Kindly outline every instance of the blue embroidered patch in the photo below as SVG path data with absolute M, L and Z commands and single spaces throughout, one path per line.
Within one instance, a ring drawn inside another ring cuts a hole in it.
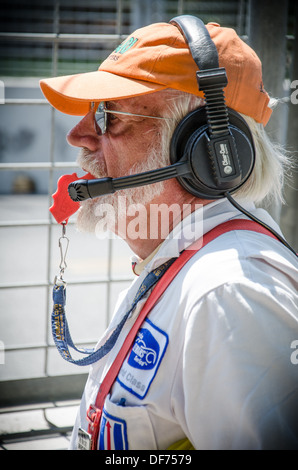
M 117 382 L 127 390 L 141 399 L 145 397 L 156 374 L 166 350 L 168 343 L 168 335 L 163 331 L 157 327 L 147 318 L 138 332 L 130 353 L 123 363 L 118 375 Z
M 128 364 L 136 368 L 145 370 L 146 369 L 152 369 L 155 365 L 159 356 L 159 352 L 160 348 L 158 343 L 148 329 L 142 328 L 138 331 L 137 336 L 130 355 L 128 360 Z

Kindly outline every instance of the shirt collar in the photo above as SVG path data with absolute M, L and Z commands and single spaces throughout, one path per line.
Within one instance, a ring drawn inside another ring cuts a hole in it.
M 139 276 L 145 267 L 152 259 L 161 247 L 161 243 L 146 259 L 142 260 L 136 257 L 133 257 L 132 260 L 132 268 L 135 275 Z

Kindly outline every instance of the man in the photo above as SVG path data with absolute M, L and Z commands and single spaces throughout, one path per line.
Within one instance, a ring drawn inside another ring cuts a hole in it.
M 97 427 L 95 449 L 157 449 L 180 448 L 211 449 L 298 449 L 297 389 L 298 367 L 292 359 L 298 334 L 296 257 L 279 239 L 250 230 L 233 230 L 218 236 L 196 252 L 181 269 L 144 319 L 106 395 L 99 423 L 94 424 L 93 408 L 103 381 L 151 293 L 151 288 L 132 309 L 134 299 L 146 282 L 148 274 L 161 272 L 165 263 L 181 257 L 203 234 L 203 240 L 211 230 L 225 222 L 236 219 L 248 219 L 227 199 L 228 192 L 218 198 L 196 196 L 175 178 L 82 201 L 78 215 L 78 225 L 82 230 L 95 231 L 104 219 L 106 226 L 125 239 L 136 255 L 135 266 L 136 280 L 120 297 L 111 323 L 96 348 L 100 351 L 115 333 L 120 331 L 118 338 L 106 354 L 92 365 L 73 432 L 71 448 L 81 447 L 77 436 L 84 440 Z M 198 87 L 196 76 L 197 67 L 178 24 L 154 24 L 136 31 L 105 60 L 97 72 L 40 81 L 42 91 L 53 106 L 65 113 L 85 116 L 68 134 L 68 143 L 82 149 L 78 159 L 79 165 L 95 178 L 118 178 L 164 167 L 170 164 L 169 147 L 172 135 L 183 117 L 206 104 L 205 96 Z M 220 66 L 226 69 L 228 84 L 224 89 L 227 106 L 244 115 L 253 135 L 256 152 L 256 161 L 251 175 L 237 187 L 233 195 L 245 210 L 275 229 L 277 236 L 281 232 L 267 212 L 254 206 L 266 198 L 281 197 L 286 157 L 272 145 L 263 130 L 270 117 L 269 98 L 262 85 L 261 65 L 256 55 L 233 31 L 212 23 L 206 27 L 218 51 Z M 156 217 L 156 208 L 167 212 L 168 218 Z M 166 271 L 160 279 L 165 283 Z

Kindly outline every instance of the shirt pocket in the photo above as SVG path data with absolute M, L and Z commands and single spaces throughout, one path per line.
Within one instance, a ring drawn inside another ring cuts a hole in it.
M 157 448 L 152 426 L 146 406 L 123 406 L 113 403 L 110 399 L 110 395 L 108 395 L 103 409 L 99 432 L 98 445 L 98 450 L 156 450 Z

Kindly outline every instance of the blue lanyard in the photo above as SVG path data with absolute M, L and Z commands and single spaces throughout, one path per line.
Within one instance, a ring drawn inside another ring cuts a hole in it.
M 175 260 L 174 257 L 149 273 L 144 280 L 138 290 L 131 307 L 122 319 L 106 342 L 98 350 L 90 349 L 78 349 L 74 344 L 69 329 L 66 317 L 65 309 L 66 301 L 66 284 L 61 275 L 55 282 L 53 290 L 53 309 L 51 318 L 52 332 L 53 338 L 56 346 L 63 359 L 78 366 L 86 366 L 98 361 L 111 351 L 116 342 L 125 323 L 129 316 L 143 296 L 153 287 Z M 69 346 L 77 352 L 86 356 L 80 359 L 74 360 L 69 350 Z

